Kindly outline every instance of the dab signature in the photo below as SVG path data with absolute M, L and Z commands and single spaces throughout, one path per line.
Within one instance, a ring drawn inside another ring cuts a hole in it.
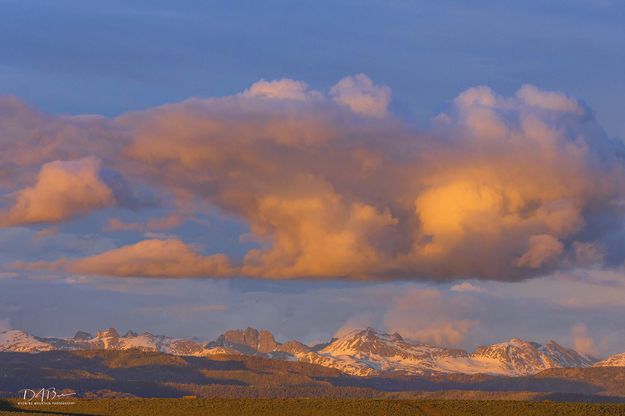
M 30 402 L 35 400 L 46 401 L 50 401 L 61 398 L 76 395 L 76 392 L 66 393 L 61 393 L 57 392 L 55 387 L 51 387 L 47 388 L 42 388 L 38 390 L 32 389 L 23 389 L 19 390 L 19 393 L 23 392 L 23 400 Z

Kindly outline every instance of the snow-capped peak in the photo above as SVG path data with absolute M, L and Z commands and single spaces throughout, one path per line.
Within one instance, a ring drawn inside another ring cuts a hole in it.
M 336 355 L 353 355 L 361 357 L 372 355 L 384 357 L 389 357 L 402 356 L 405 358 L 412 358 L 415 354 L 421 357 L 423 353 L 441 352 L 445 350 L 444 348 L 430 346 L 423 344 L 411 344 L 407 342 L 397 333 L 387 334 L 369 327 L 361 330 L 354 330 L 337 339 L 321 350 L 320 354 Z
M 571 349 L 568 349 L 551 340 L 545 346 L 538 343 L 525 341 L 516 337 L 507 342 L 498 343 L 487 346 L 480 347 L 472 354 L 472 358 L 484 360 L 489 359 L 495 360 L 500 362 L 513 374 L 519 375 L 532 374 L 550 368 L 573 367 L 589 367 L 594 361 L 594 360 Z
M 613 355 L 612 355 L 603 360 L 598 362 L 593 365 L 596 367 L 625 367 L 625 352 Z
M 0 333 L 0 351 L 25 352 L 32 353 L 52 350 L 55 348 L 48 343 L 42 341 L 26 332 L 18 330 L 8 330 Z
M 370 328 L 359 330 L 354 330 L 337 339 L 315 354 L 307 354 L 306 359 L 311 362 L 324 363 L 331 359 L 337 360 L 345 364 L 343 371 L 353 374 L 360 375 L 387 372 L 401 372 L 415 374 L 421 374 L 441 371 L 442 367 L 446 373 L 448 365 L 440 366 L 437 362 L 455 359 L 465 360 L 469 355 L 464 351 L 422 344 L 410 343 L 397 333 L 389 334 Z

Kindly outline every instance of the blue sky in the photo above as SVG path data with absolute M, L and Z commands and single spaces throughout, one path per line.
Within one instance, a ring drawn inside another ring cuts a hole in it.
M 2 149 L 22 148 L 6 160 L 0 188 L 5 212 L 24 189 L 44 190 L 44 165 L 50 177 L 71 181 L 76 171 L 92 180 L 102 191 L 68 215 L 21 214 L 0 229 L 0 324 L 44 335 L 70 335 L 76 329 L 94 330 L 106 326 L 209 338 L 232 326 L 268 326 L 282 337 L 318 341 L 345 327 L 370 324 L 428 341 L 471 348 L 478 343 L 518 336 L 544 341 L 555 335 L 568 345 L 591 345 L 594 354 L 625 351 L 623 328 L 625 282 L 622 278 L 622 215 L 615 206 L 623 192 L 617 179 L 609 195 L 588 196 L 586 188 L 549 201 L 545 206 L 579 228 L 572 230 L 549 223 L 542 232 L 524 235 L 535 250 L 506 260 L 532 271 L 517 273 L 485 255 L 487 265 L 466 269 L 466 263 L 446 272 L 422 264 L 399 276 L 385 268 L 374 280 L 362 279 L 361 270 L 334 265 L 339 272 L 318 278 L 290 281 L 279 268 L 232 273 L 222 272 L 214 253 L 225 253 L 234 263 L 277 236 L 289 238 L 293 235 L 268 232 L 277 220 L 250 213 L 222 189 L 248 190 L 219 169 L 192 185 L 165 162 L 152 166 L 143 153 L 128 161 L 110 149 L 118 137 L 130 137 L 136 148 L 169 143 L 159 130 L 184 144 L 185 133 L 165 124 L 145 127 L 146 119 L 161 117 L 155 107 L 197 97 L 209 100 L 169 106 L 165 111 L 234 120 L 224 131 L 248 122 L 249 108 L 274 118 L 285 112 L 304 123 L 318 122 L 347 136 L 362 134 L 358 155 L 388 157 L 403 166 L 402 154 L 413 148 L 402 136 L 438 134 L 440 120 L 453 120 L 443 133 L 452 150 L 426 146 L 427 151 L 449 164 L 457 162 L 454 149 L 464 149 L 465 142 L 455 141 L 456 129 L 468 120 L 460 97 L 478 96 L 477 101 L 497 96 L 496 113 L 514 130 L 517 120 L 531 113 L 551 129 L 589 138 L 589 180 L 612 180 L 620 164 L 604 158 L 625 136 L 625 26 L 625 5 L 616 1 L 495 2 L 427 1 L 254 2 L 198 1 L 174 2 L 154 1 L 60 1 L 0 0 L 0 96 L 15 95 L 28 110 L 11 101 L 2 101 Z M 385 182 L 404 178 L 400 170 L 371 184 L 372 191 L 337 172 L 332 164 L 346 154 L 331 152 L 313 181 L 290 184 L 295 188 L 311 186 L 328 206 L 336 201 L 320 178 L 326 179 L 341 198 L 355 200 L 338 222 L 347 222 L 366 201 L 376 210 L 365 231 L 353 224 L 344 230 L 362 237 L 380 223 L 404 225 L 404 217 L 383 201 L 397 190 Z M 91 256 L 146 241 L 169 241 L 175 239 L 184 243 L 159 249 L 179 251 L 221 279 L 192 270 L 193 278 L 162 279 L 160 275 L 130 280 L 117 270 L 104 269 Z M 383 255 L 413 238 L 401 232 L 375 237 L 371 253 Z M 275 160 L 271 149 L 252 147 L 247 154 L 283 169 L 285 177 L 299 172 L 289 163 Z M 579 207 L 558 211 L 561 203 L 579 198 L 601 209 L 591 214 Z M 262 100 L 283 91 L 305 97 L 303 102 L 270 103 Z M 605 249 L 610 264 L 583 263 L 580 254 Z M 416 199 L 425 213 L 433 198 L 455 189 L 453 184 Z M 55 150 L 33 160 L 22 155 L 42 151 L 37 137 L 49 138 Z M 556 90 L 558 111 L 565 107 L 577 117 L 541 112 L 555 101 L 550 92 Z M 306 167 L 315 170 L 309 157 L 280 149 Z M 288 79 L 307 83 L 259 85 L 257 81 Z M 370 145 L 380 138 L 402 138 L 399 145 Z M 147 225 L 151 219 L 172 220 L 172 226 Z M 373 96 L 374 102 L 362 107 L 353 100 Z M 459 255 L 471 256 L 471 244 L 464 243 Z M 432 216 L 431 231 L 445 232 Z M 553 183 L 576 187 L 576 183 L 555 178 Z M 194 166 L 190 174 L 195 179 L 205 172 Z M 111 227 L 111 218 L 124 222 L 124 227 Z M 161 166 L 166 187 L 159 188 Z M 263 184 L 273 190 L 276 177 Z M 492 92 L 468 89 L 483 85 Z M 615 168 L 605 173 L 596 164 Z M 562 161 L 577 153 L 561 153 Z M 543 100 L 539 112 L 533 100 Z M 521 90 L 528 83 L 538 89 Z M 577 264 L 568 255 L 575 251 Z
M 625 87 L 620 79 L 625 69 L 625 54 L 623 46 L 625 7 L 618 1 L 475 1 L 376 1 L 304 2 L 270 1 L 265 2 L 191 1 L 177 3 L 154 1 L 111 1 L 106 3 L 67 1 L 6 1 L 2 1 L 0 92 L 12 93 L 48 112 L 77 114 L 92 113 L 112 115 L 196 96 L 218 96 L 236 93 L 259 79 L 293 78 L 307 81 L 313 88 L 327 88 L 345 75 L 363 72 L 394 91 L 393 108 L 401 114 L 424 123 L 460 91 L 472 86 L 484 84 L 506 95 L 525 83 L 532 83 L 544 89 L 564 91 L 588 102 L 611 136 L 625 136 L 625 123 L 620 114 Z

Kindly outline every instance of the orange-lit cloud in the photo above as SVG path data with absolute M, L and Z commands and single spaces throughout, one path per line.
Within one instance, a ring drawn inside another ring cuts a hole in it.
M 306 83 L 289 79 L 281 79 L 283 80 L 271 81 L 262 80 L 255 83 L 247 90 L 243 92 L 243 96 L 250 97 L 256 97 L 280 99 L 293 100 L 303 100 L 313 98 L 320 98 L 321 94 L 315 91 L 309 90 Z
M 452 294 L 433 289 L 420 289 L 408 287 L 400 294 L 390 298 L 390 305 L 384 316 L 384 326 L 391 331 L 397 331 L 407 338 L 419 342 L 455 347 L 471 338 L 475 339 L 484 335 L 484 330 L 479 320 L 466 318 L 463 312 L 476 309 L 477 303 L 470 293 Z
M 232 269 L 226 256 L 220 254 L 205 256 L 199 254 L 192 248 L 177 239 L 155 240 L 145 240 L 135 244 L 118 248 L 104 253 L 77 260 L 62 259 L 51 263 L 35 263 L 25 266 L 32 269 L 49 268 L 80 274 L 107 276 L 134 277 L 170 277 L 213 276 L 218 277 L 232 275 Z
M 587 329 L 586 325 L 582 324 L 577 324 L 572 327 L 571 333 L 571 339 L 573 344 L 573 348 L 577 351 L 588 354 L 593 355 L 597 355 L 597 348 L 594 341 L 590 336 Z
M 118 275 L 203 276 L 241 275 L 260 278 L 447 279 L 477 278 L 499 280 L 517 280 L 562 268 L 623 262 L 625 254 L 617 234 L 624 216 L 625 178 L 619 143 L 608 139 L 584 104 L 559 92 L 548 92 L 527 84 L 511 97 L 501 97 L 487 87 L 474 87 L 458 95 L 447 110 L 436 117 L 430 130 L 419 132 L 389 113 L 390 90 L 361 74 L 340 80 L 328 93 L 312 90 L 304 83 L 296 80 L 260 81 L 242 93 L 220 98 L 196 99 L 126 114 L 112 120 L 63 120 L 61 130 L 82 132 L 92 139 L 84 148 L 129 181 L 175 201 L 166 225 L 146 222 L 128 224 L 111 217 L 107 229 L 175 228 L 183 215 L 204 204 L 245 222 L 257 246 L 247 252 L 242 261 L 219 267 L 200 259 L 212 257 L 196 252 L 190 268 L 181 267 L 170 255 L 158 260 L 159 274 L 137 247 L 155 249 L 161 242 L 145 241 L 88 258 L 69 260 L 75 272 Z M 95 185 L 71 198 L 55 196 L 64 213 L 20 214 L 14 222 L 53 222 L 112 204 Z M 103 268 L 101 259 L 114 254 L 116 267 Z M 63 146 L 53 139 L 55 160 Z M 45 160 L 33 159 L 32 165 L 38 168 Z
M 466 282 L 458 283 L 450 287 L 450 290 L 456 292 L 473 292 L 477 293 L 484 292 L 484 289 L 469 282 L 464 281 Z
M 528 241 L 528 249 L 524 254 L 515 260 L 514 265 L 527 268 L 539 268 L 549 264 L 551 262 L 557 261 L 558 257 L 562 254 L 564 248 L 562 243 L 552 235 L 546 234 L 545 234 L 531 236 Z
M 16 192 L 14 197 L 15 201 L 8 211 L 0 213 L 0 223 L 11 225 L 60 222 L 69 218 L 86 214 L 97 209 L 114 205 L 116 201 L 112 189 L 99 177 L 100 161 L 92 156 L 83 159 L 72 161 L 57 161 L 44 164 L 41 169 L 34 186 L 25 188 Z

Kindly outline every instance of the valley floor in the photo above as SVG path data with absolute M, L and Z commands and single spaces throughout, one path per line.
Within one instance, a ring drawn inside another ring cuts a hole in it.
M 552 415 L 565 416 L 600 415 L 604 416 L 625 415 L 625 404 L 562 403 L 556 402 L 488 401 L 444 400 L 394 400 L 372 399 L 96 399 L 92 400 L 80 399 L 71 405 L 61 406 L 19 406 L 16 400 L 0 400 L 0 415 L 115 415 L 134 416 L 153 415 L 192 416 L 196 415 L 245 416 L 280 415 L 317 415 L 332 416 L 369 415 L 452 416 L 507 416 L 511 415 L 520 416 L 547 416 Z

